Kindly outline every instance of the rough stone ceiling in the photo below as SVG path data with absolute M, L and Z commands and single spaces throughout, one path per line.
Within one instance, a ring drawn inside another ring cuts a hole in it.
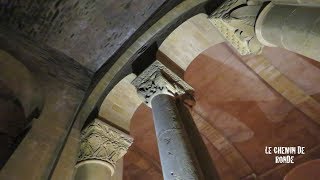
M 225 179 L 237 179 L 249 176 L 253 173 L 265 179 L 281 179 L 292 166 L 276 167 L 271 158 L 263 157 L 263 149 L 259 149 L 267 145 L 303 145 L 307 147 L 308 154 L 298 159 L 298 163 L 315 158 L 320 158 L 319 141 L 319 127 L 308 117 L 291 104 L 264 82 L 246 66 L 239 59 L 228 47 L 222 46 L 211 48 L 198 57 L 187 70 L 185 78 L 196 90 L 196 96 L 197 102 L 191 111 L 220 174 Z M 111 0 L 107 1 L 99 0 L 56 0 L 52 1 L 12 0 L 7 6 L 9 8 L 0 7 L 0 20 L 11 28 L 41 43 L 46 44 L 62 52 L 93 72 L 97 70 L 106 63 L 109 58 L 135 34 L 144 22 L 162 6 L 169 1 L 165 0 L 150 0 L 146 1 L 132 0 Z M 162 179 L 160 163 L 154 133 L 151 112 L 147 107 L 141 106 L 132 120 L 131 133 L 137 140 L 126 157 L 124 175 L 125 179 Z M 273 64 L 277 68 L 288 78 L 300 87 L 309 95 L 318 101 L 320 100 L 320 64 L 314 61 L 280 49 L 267 49 L 263 52 Z M 170 1 L 176 4 L 179 0 Z M 209 127 L 208 131 L 203 127 Z
M 164 4 L 177 4 L 180 0 L 149 0 L 147 1 L 135 0 L 54 0 L 50 1 L 46 0 L 35 1 L 31 0 L 12 0 L 7 4 L 0 7 L 0 21 L 11 28 L 17 30 L 21 33 L 34 39 L 38 42 L 44 43 L 64 53 L 92 71 L 95 72 L 135 33 L 160 7 L 167 6 Z

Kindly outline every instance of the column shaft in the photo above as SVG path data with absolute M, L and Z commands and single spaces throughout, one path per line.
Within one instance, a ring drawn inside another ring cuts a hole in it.
M 320 0 L 273 0 L 271 1 L 277 4 L 293 5 L 302 6 L 320 6 Z
M 187 135 L 183 127 L 182 120 L 180 115 L 174 98 L 168 95 L 161 94 L 154 97 L 151 102 L 156 133 L 164 179 L 166 180 L 175 179 L 204 179 L 198 163 L 193 149 L 187 137 Z
M 319 46 L 320 48 L 320 8 L 313 7 L 297 6 L 277 5 L 270 3 L 260 14 L 257 20 L 255 29 L 258 40 L 264 45 L 269 46 L 274 46 L 281 47 L 300 54 L 306 56 L 315 60 L 320 61 Z
M 320 0 L 250 0 L 249 3 L 251 4 L 255 4 L 259 3 L 257 4 L 264 2 L 268 2 L 272 1 L 274 4 L 285 5 L 302 6 L 308 6 L 312 7 L 311 6 L 315 7 L 316 6 L 320 6 Z
M 96 160 L 92 160 L 91 162 L 87 162 L 84 164 L 78 165 L 75 172 L 75 180 L 88 180 L 92 179 L 99 180 L 111 180 L 112 175 L 114 170 L 112 166 L 110 165 L 108 165 L 104 162 Z

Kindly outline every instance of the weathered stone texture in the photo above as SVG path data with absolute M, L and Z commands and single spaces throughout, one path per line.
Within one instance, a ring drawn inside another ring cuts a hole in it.
M 217 44 L 224 41 L 224 38 L 220 34 L 220 33 L 213 25 L 209 20 L 207 14 L 201 13 L 189 19 L 182 24 L 171 33 L 159 47 L 159 51 L 164 54 L 170 59 L 184 71 L 186 70 L 189 65 L 200 53 L 213 45 Z
M 150 0 L 146 1 L 134 0 L 111 0 L 107 1 L 101 0 L 41 0 L 37 1 L 29 0 L 13 0 L 11 1 L 0 1 L 0 19 L 5 25 L 17 30 L 25 35 L 29 36 L 54 48 L 77 60 L 81 64 L 87 67 L 91 70 L 95 71 L 111 57 L 137 30 L 166 0 Z
M 136 78 L 131 82 L 137 89 L 138 94 L 141 98 L 147 105 L 151 106 L 151 102 L 153 97 L 157 96 L 159 94 L 164 94 L 182 96 L 187 95 L 192 96 L 193 88 L 185 82 L 170 70 L 158 61 L 156 61 L 146 69 Z
M 120 81 L 112 90 L 107 96 L 104 100 L 99 110 L 99 119 L 103 120 L 103 121 L 111 123 L 117 127 L 128 132 L 130 131 L 130 122 L 133 115 L 136 110 L 142 102 L 142 101 L 138 96 L 136 92 L 136 88 L 130 82 L 137 76 L 133 74 L 130 74 Z
M 110 164 L 114 167 L 119 159 L 121 159 L 125 154 L 130 146 L 133 142 L 133 138 L 126 134 L 112 127 L 97 119 L 96 119 L 86 127 L 81 133 L 81 142 L 78 160 L 79 163 L 84 161 L 93 160 L 98 160 L 106 162 Z
M 254 29 L 254 25 L 258 14 L 261 8 L 261 4 L 253 5 L 247 4 L 247 0 L 226 0 L 223 4 L 216 9 L 210 16 L 210 20 L 216 28 L 220 31 L 223 36 L 241 55 L 256 54 L 260 53 L 263 47 L 257 39 L 255 35 Z

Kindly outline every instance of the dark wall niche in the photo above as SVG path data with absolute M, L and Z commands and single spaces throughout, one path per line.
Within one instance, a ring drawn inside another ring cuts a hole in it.
M 148 47 L 141 49 L 142 53 L 132 64 L 132 71 L 133 73 L 138 75 L 141 73 L 156 60 L 156 54 L 158 50 L 158 47 L 156 43 L 154 43 Z
M 6 84 L 22 85 L 13 79 L 9 81 L 7 76 L 3 77 L 1 72 L 8 72 L 3 75 L 8 75 L 9 72 L 11 76 L 22 75 L 20 71 L 17 74 L 17 68 L 13 66 L 7 68 L 3 64 L 9 63 L 8 59 L 15 59 L 11 65 L 19 64 L 29 70 L 40 88 L 37 88 L 40 92 L 33 90 L 28 91 L 28 93 L 22 97 L 29 98 L 42 93 L 43 100 L 41 105 L 42 112 L 37 120 L 37 126 L 33 126 L 30 130 L 31 134 L 29 133 L 24 137 L 27 142 L 37 142 L 35 143 L 20 143 L 21 150 L 15 152 L 11 159 L 6 163 L 10 164 L 1 170 L 15 177 L 19 175 L 18 179 L 35 177 L 34 173 L 43 178 L 40 179 L 49 179 L 59 158 L 68 135 L 74 123 L 75 117 L 87 91 L 92 76 L 92 72 L 82 66 L 71 58 L 55 49 L 26 36 L 14 32 L 16 31 L 0 27 L 0 79 L 4 80 Z M 43 155 L 39 161 L 32 163 L 37 167 L 44 167 L 35 172 L 26 171 L 30 166 L 30 162 L 27 162 L 28 157 L 35 157 L 39 154 Z M 36 151 L 29 151 L 25 146 L 37 148 L 39 143 L 47 148 L 41 148 Z M 50 129 L 58 128 L 62 131 L 50 131 L 43 133 L 45 128 Z M 29 117 L 39 114 L 40 111 L 34 110 Z M 19 163 L 15 163 L 16 157 L 19 157 Z M 25 94 L 26 88 L 14 88 L 21 89 Z M 23 169 L 22 172 L 16 173 L 17 169 Z M 20 101 L 23 105 L 29 101 Z M 29 106 L 23 106 L 25 110 Z M 8 139 L 7 137 L 3 136 L 3 139 Z M 9 165 L 14 163 L 14 167 Z M 31 126 L 28 123 L 28 128 Z
M 225 0 L 209 0 L 206 6 L 205 5 L 205 10 L 206 14 L 210 15 L 211 14 L 212 14 L 215 9 L 222 4 Z

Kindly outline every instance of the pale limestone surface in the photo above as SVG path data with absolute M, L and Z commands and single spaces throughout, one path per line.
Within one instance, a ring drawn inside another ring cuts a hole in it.
M 176 64 L 184 70 L 186 70 L 190 63 L 202 52 L 208 48 L 214 45 L 224 41 L 220 33 L 211 23 L 208 18 L 206 14 L 198 14 L 188 20 L 182 24 L 171 33 L 161 45 L 158 49 Z
M 127 76 L 117 84 L 107 96 L 104 100 L 100 108 L 99 115 L 100 118 L 109 122 L 129 132 L 131 118 L 136 110 L 143 101 L 137 96 L 136 88 L 130 82 L 136 77 L 133 73 Z

